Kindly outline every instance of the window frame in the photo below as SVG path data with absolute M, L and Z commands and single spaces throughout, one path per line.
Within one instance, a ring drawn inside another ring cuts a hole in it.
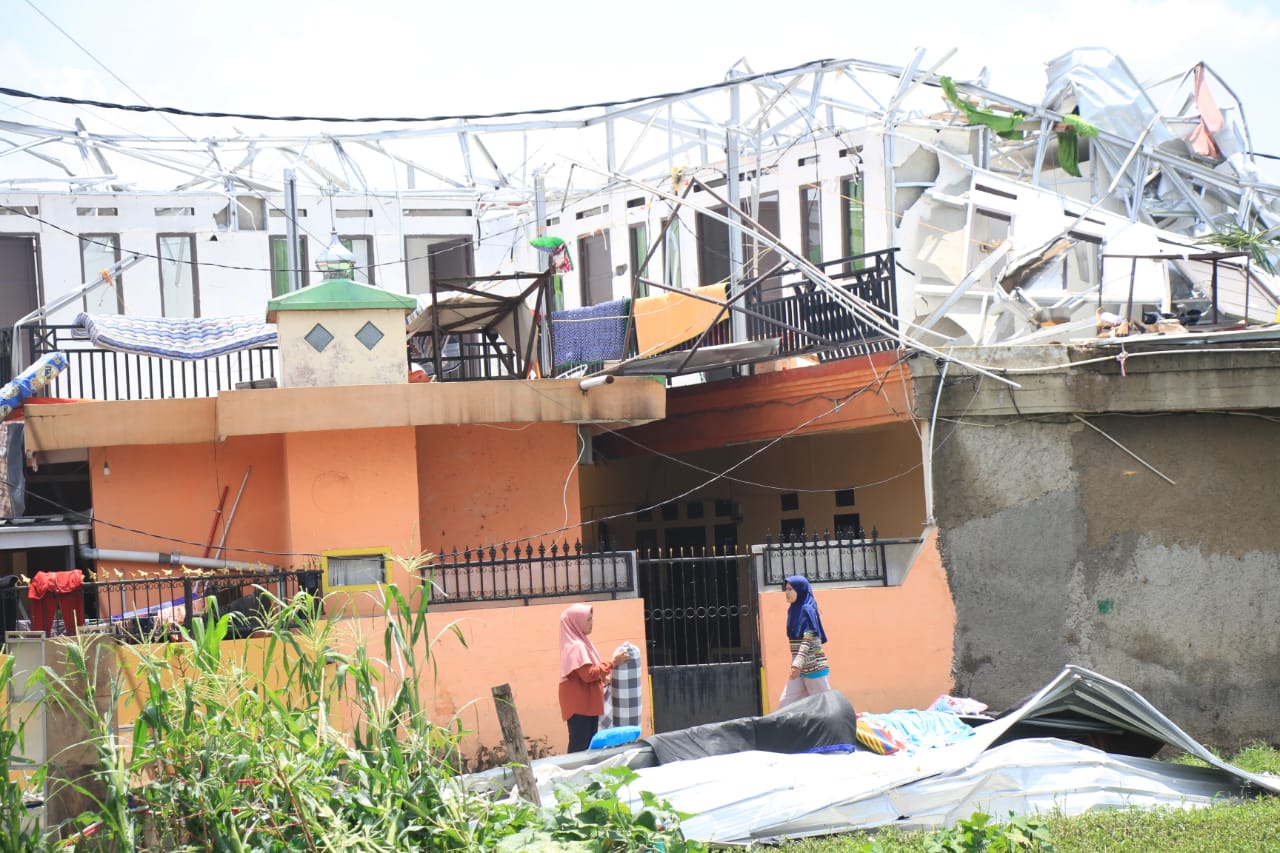
M 404 234 L 403 243 L 406 294 L 410 295 L 429 294 L 431 290 L 431 282 L 437 278 L 447 278 L 455 276 L 437 276 L 437 263 L 435 259 L 439 253 L 453 250 L 449 247 L 465 245 L 469 247 L 464 268 L 466 277 L 473 277 L 475 273 L 475 241 L 470 234 L 420 234 Z M 411 248 L 411 241 L 425 241 L 425 251 L 420 253 Z M 420 289 L 415 289 L 415 274 L 425 271 L 425 280 L 421 284 Z
M 803 184 L 799 189 L 801 240 L 802 256 L 817 267 L 823 262 L 822 217 L 822 189 L 820 183 Z
M 391 584 L 391 575 L 392 565 L 390 548 L 377 548 L 336 549 L 321 551 L 321 585 L 322 595 L 326 596 L 332 592 L 353 593 L 371 591 L 378 591 Z M 376 557 L 382 557 L 383 568 L 382 581 L 370 584 L 333 584 L 330 580 L 330 561 L 335 558 L 339 560 L 352 557 Z
M 843 257 L 866 254 L 865 179 L 861 172 L 841 177 L 840 183 L 842 252 Z M 844 273 L 850 273 L 866 268 L 866 258 L 845 263 Z
M 339 234 L 338 239 L 346 249 L 356 255 L 357 261 L 352 271 L 352 279 L 360 283 L 376 286 L 374 271 L 374 251 L 372 235 L 364 234 Z M 363 266 L 359 262 L 359 256 L 356 252 L 354 246 L 358 242 L 363 243 L 365 247 L 365 262 Z
M 732 274 L 732 266 L 730 258 L 731 227 L 728 223 L 709 215 L 714 213 L 728 218 L 728 207 L 723 205 L 698 211 L 695 218 L 697 232 L 698 256 L 698 280 L 701 287 L 728 281 Z
M 158 278 L 160 290 L 161 314 L 166 317 L 175 316 L 170 314 L 166 299 L 165 277 L 164 272 L 166 263 L 174 263 L 187 266 L 189 270 L 191 289 L 191 317 L 201 317 L 196 234 L 188 232 L 161 232 L 156 234 Z M 189 259 L 184 261 L 166 257 L 164 250 L 164 242 L 166 238 L 186 238 L 190 255 Z
M 581 235 L 577 238 L 580 308 L 610 302 L 615 298 L 613 292 L 613 268 L 612 251 L 609 229 L 602 230 Z M 594 270 L 588 246 L 593 244 L 603 247 L 604 272 Z M 601 288 L 607 288 L 607 292 L 603 292 Z M 605 298 L 596 299 L 597 295 Z
M 286 284 L 289 270 L 287 266 L 276 267 L 276 246 L 281 245 L 285 250 L 284 258 L 287 264 L 287 235 L 282 235 L 271 234 L 268 239 L 271 294 L 272 298 L 282 296 L 290 292 L 290 288 L 286 287 L 282 290 L 277 290 L 277 276 L 282 275 L 286 276 Z M 306 278 L 309 270 L 308 241 L 306 235 L 299 233 L 298 238 L 298 246 L 300 268 L 302 271 L 303 287 L 307 286 Z
M 101 244 L 104 238 L 109 238 L 113 249 L 114 263 L 120 263 L 122 256 L 120 233 L 106 233 L 86 232 L 78 234 L 81 283 L 88 283 L 91 274 L 86 263 L 85 250 L 87 243 Z M 115 296 L 115 315 L 122 315 L 126 313 L 123 285 L 123 272 L 115 277 L 109 286 Z M 85 313 L 102 313 L 89 311 L 90 294 L 86 293 L 81 297 Z M 94 270 L 92 274 L 96 278 L 100 270 Z
M 663 269 L 665 282 L 669 287 L 683 290 L 680 236 L 682 224 L 678 216 L 674 214 L 663 220 Z
M 635 285 L 633 295 L 636 299 L 648 296 L 648 285 L 640 280 L 642 276 L 647 277 L 647 264 L 642 270 L 641 266 L 649 250 L 648 225 L 646 221 L 631 223 L 628 227 L 628 244 L 630 267 Z

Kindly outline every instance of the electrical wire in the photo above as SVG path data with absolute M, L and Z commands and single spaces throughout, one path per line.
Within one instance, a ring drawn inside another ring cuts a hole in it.
M 201 118 L 234 118 L 263 121 L 335 123 L 435 123 L 451 121 L 471 121 L 576 112 L 589 109 L 606 109 L 709 93 L 762 79 L 821 68 L 836 60 L 820 59 L 784 69 L 747 75 L 716 83 L 663 93 L 616 100 L 593 102 L 561 107 L 479 113 L 437 115 L 433 116 L 381 116 L 357 117 L 290 115 L 277 115 L 214 111 L 197 111 L 174 107 L 159 107 L 150 105 L 126 104 L 65 96 L 42 95 L 7 87 L 0 87 L 0 95 L 63 104 L 87 106 L 140 113 L 161 113 Z

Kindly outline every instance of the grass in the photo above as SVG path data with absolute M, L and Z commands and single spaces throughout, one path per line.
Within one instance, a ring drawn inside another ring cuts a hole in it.
M 783 853 L 932 853 L 955 850 L 1010 850 L 1041 850 L 1056 853 L 1253 853 L 1280 852 L 1280 797 L 1260 796 L 1255 799 L 1200 809 L 1108 810 L 1070 817 L 1047 815 L 1044 820 L 1048 845 L 1039 847 L 944 846 L 955 839 L 954 833 L 904 832 L 892 828 L 875 833 L 861 833 L 792 842 L 781 846 Z M 1239 768 L 1256 773 L 1280 774 L 1280 750 L 1263 744 L 1250 744 L 1227 760 Z M 1178 756 L 1175 762 L 1205 766 L 1203 761 L 1190 756 Z

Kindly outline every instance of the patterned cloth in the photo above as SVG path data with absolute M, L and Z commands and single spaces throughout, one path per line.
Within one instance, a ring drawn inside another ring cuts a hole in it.
M 640 649 L 629 641 L 615 649 L 615 654 L 625 650 L 628 654 L 628 660 L 614 667 L 605 702 L 605 711 L 601 718 L 600 727 L 604 729 L 634 726 L 641 726 L 642 708 Z
M 245 315 L 204 318 L 135 317 L 120 315 L 95 315 L 81 313 L 76 316 L 75 325 L 84 328 L 95 346 L 102 349 L 182 360 L 199 360 L 237 351 L 277 343 L 276 324 L 264 322 L 259 315 Z
M 0 518 L 22 517 L 25 513 L 24 423 L 20 422 L 0 423 Z
M 627 326 L 631 299 L 624 298 L 591 306 L 554 312 L 550 316 L 554 364 L 557 371 L 568 366 L 623 359 L 625 351 Z
M 862 739 L 864 724 L 883 738 L 886 744 L 896 744 L 898 750 L 914 751 L 947 745 L 974 736 L 974 730 L 953 713 L 946 712 L 906 709 L 876 714 L 868 713 L 858 715 L 858 733 L 860 741 L 875 749 L 874 744 Z
M 51 383 L 68 365 L 66 356 L 60 352 L 52 352 L 44 355 L 11 381 L 0 388 L 0 421 L 4 420 L 28 398 Z
M 829 664 L 820 639 L 812 632 L 806 632 L 802 638 L 789 638 L 789 643 L 792 656 L 792 666 L 798 668 L 802 677 L 809 678 L 816 678 L 830 675 Z
M 871 751 L 881 755 L 892 754 L 907 749 L 906 745 L 897 737 L 891 729 L 875 720 L 866 718 L 864 714 L 858 714 L 856 729 L 857 740 Z

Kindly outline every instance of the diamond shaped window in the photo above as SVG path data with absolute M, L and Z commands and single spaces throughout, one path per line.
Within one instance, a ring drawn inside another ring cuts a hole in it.
M 370 351 L 380 342 L 384 335 L 379 329 L 370 322 L 366 322 L 362 328 L 355 335 L 356 339 Z
M 321 325 L 317 323 L 307 334 L 303 339 L 318 352 L 322 352 L 334 339 L 334 335 Z

